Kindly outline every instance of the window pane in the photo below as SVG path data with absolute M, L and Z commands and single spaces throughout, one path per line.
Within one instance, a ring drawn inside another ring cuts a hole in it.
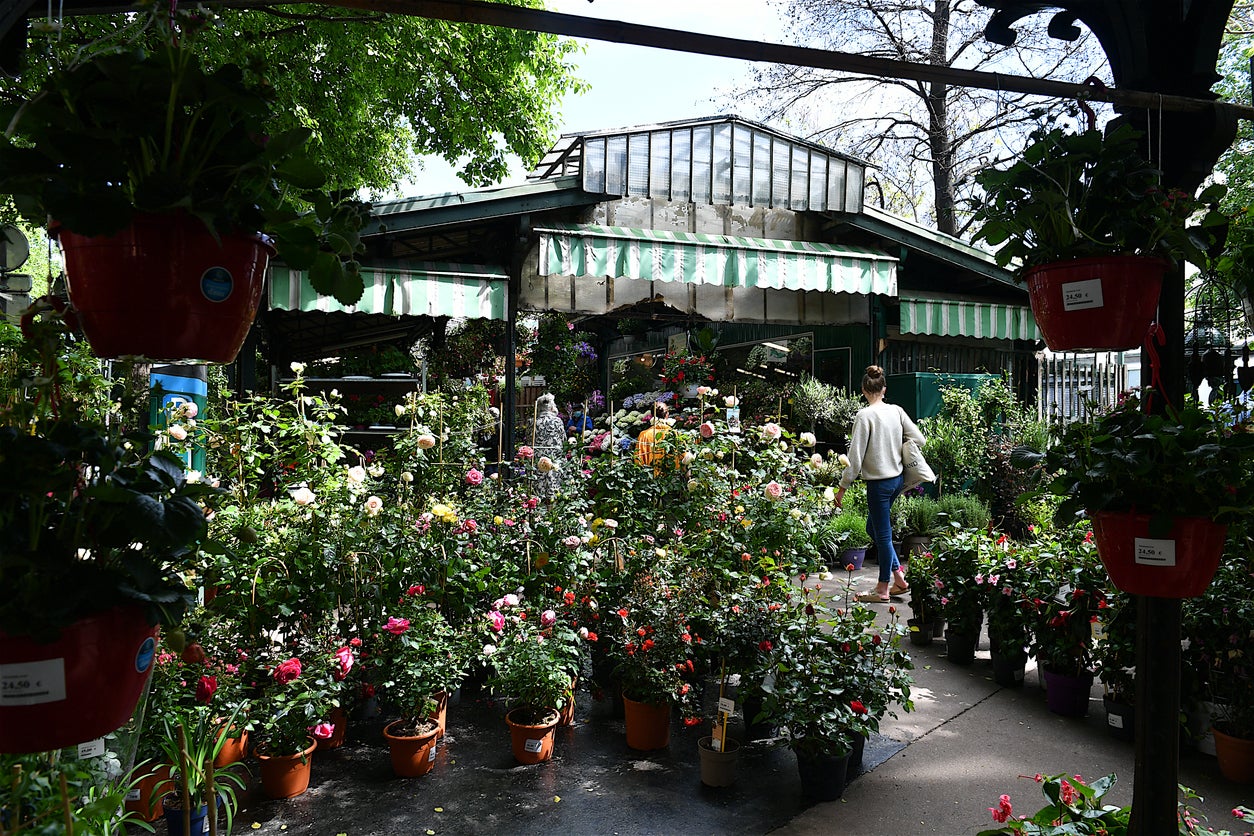
M 738 205 L 750 205 L 752 132 L 743 125 L 734 125 L 733 156 L 734 162 L 732 184 L 732 202 Z
M 649 136 L 645 134 L 633 134 L 628 136 L 628 194 L 638 196 L 647 196 L 649 183 Z
M 606 194 L 625 195 L 626 167 L 626 136 L 616 136 L 608 139 L 607 144 Z
M 846 184 L 846 210 L 850 212 L 861 212 L 863 203 L 864 171 L 862 166 L 851 163 L 848 167 L 848 174 Z
M 792 153 L 791 198 L 790 205 L 793 210 L 805 210 L 808 198 L 809 160 L 809 150 L 801 146 L 793 146 Z
M 650 197 L 664 200 L 669 198 L 671 162 L 671 135 L 669 131 L 657 131 L 652 134 L 651 143 L 651 164 Z
M 810 174 L 810 188 L 809 209 L 817 211 L 823 211 L 827 209 L 826 192 L 826 184 L 828 159 L 826 155 L 816 154 L 811 159 L 812 166 Z
M 771 186 L 771 136 L 754 130 L 753 139 L 753 162 L 752 205 L 759 206 L 766 206 L 770 204 Z
M 731 186 L 732 164 L 731 148 L 732 142 L 732 126 L 729 122 L 713 126 L 713 202 L 720 204 L 731 203 Z
M 703 203 L 707 204 L 711 203 L 711 162 L 712 126 L 702 126 L 694 129 L 693 134 L 693 174 L 692 197 L 693 202 Z
M 690 198 L 691 152 L 691 139 L 690 132 L 686 130 L 675 131 L 672 138 L 671 200 L 686 201 Z
M 789 168 L 791 157 L 791 144 L 775 139 L 772 143 L 772 194 L 771 207 L 787 208 L 789 204 Z
M 845 172 L 847 165 L 846 161 L 833 157 L 830 162 L 828 176 L 828 189 L 829 201 L 828 210 L 833 211 L 845 211 Z
M 603 193 L 605 183 L 605 155 L 606 151 L 604 139 L 592 139 L 585 141 L 584 149 L 583 172 L 583 188 L 587 191 L 594 193 Z

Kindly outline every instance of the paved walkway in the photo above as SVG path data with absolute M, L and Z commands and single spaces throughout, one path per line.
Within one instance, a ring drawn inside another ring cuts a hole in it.
M 376 720 L 354 724 L 345 748 L 316 755 L 310 793 L 290 801 L 252 800 L 237 818 L 236 833 L 330 836 L 409 836 L 413 834 L 730 834 L 785 834 L 789 836 L 883 834 L 972 834 L 993 824 L 987 809 L 1008 792 L 1017 812 L 1032 813 L 1044 804 L 1038 785 L 1020 775 L 1067 772 L 1090 778 L 1117 772 L 1122 780 L 1109 797 L 1115 803 L 1131 803 L 1134 747 L 1106 733 L 1099 689 L 1095 687 L 1089 718 L 1063 719 L 1048 712 L 1032 666 L 1023 690 L 1003 689 L 993 683 L 986 640 L 971 668 L 954 667 L 945 660 L 943 640 L 929 646 L 909 648 L 916 665 L 915 712 L 887 719 L 866 750 L 867 771 L 850 784 L 842 801 L 807 806 L 800 796 L 794 756 L 777 744 L 751 744 L 743 753 L 737 786 L 716 791 L 700 785 L 696 742 L 701 733 L 675 724 L 669 749 L 645 754 L 626 749 L 621 720 L 581 691 L 575 726 L 560 731 L 553 762 L 525 768 L 513 763 L 499 706 L 469 696 L 449 709 L 449 732 L 432 773 L 420 779 L 394 779 Z M 1254 788 L 1233 785 L 1219 776 L 1214 758 L 1188 750 L 1182 754 L 1181 781 L 1207 798 L 1203 809 L 1215 826 L 1229 826 L 1234 805 L 1254 802 Z M 873 566 L 858 576 L 863 588 L 873 583 Z

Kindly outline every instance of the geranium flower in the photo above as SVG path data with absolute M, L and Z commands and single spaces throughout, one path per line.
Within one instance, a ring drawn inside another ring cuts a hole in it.
M 383 629 L 388 632 L 394 635 L 401 635 L 409 629 L 410 623 L 408 619 L 402 618 L 390 617 Z
M 197 685 L 195 696 L 196 702 L 206 705 L 210 702 L 218 686 L 216 676 L 208 675 L 202 675 Z
M 285 685 L 297 679 L 302 673 L 302 665 L 299 658 L 293 657 L 277 665 L 272 674 L 275 681 L 282 685 Z

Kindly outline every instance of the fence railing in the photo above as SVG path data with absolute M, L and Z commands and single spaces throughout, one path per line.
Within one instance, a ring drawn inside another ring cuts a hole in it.
M 1039 419 L 1056 423 L 1093 420 L 1093 412 L 1090 403 L 1102 407 L 1111 407 L 1117 404 L 1120 394 L 1127 390 L 1127 366 L 1113 363 L 1096 363 L 1090 358 L 1063 355 L 1039 359 L 1037 408 Z

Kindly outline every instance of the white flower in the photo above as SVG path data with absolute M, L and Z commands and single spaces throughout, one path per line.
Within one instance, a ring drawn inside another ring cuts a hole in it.
M 811 432 L 802 432 L 799 438 L 801 444 L 808 447 L 812 447 L 816 445 L 817 441 L 815 434 Z
M 411 483 L 414 481 L 414 477 L 412 473 L 408 471 L 403 471 L 400 475 L 401 480 L 406 483 Z
M 298 376 L 303 375 L 307 365 L 304 363 L 293 361 L 290 365 L 291 371 Z
M 518 606 L 520 600 L 517 594 L 509 593 L 503 597 L 504 604 L 507 606 Z
M 541 456 L 537 463 L 537 469 L 544 474 L 558 469 L 558 464 L 546 456 Z
M 820 469 L 823 465 L 823 457 L 819 453 L 814 453 L 810 458 L 810 465 L 815 469 Z
M 185 479 L 188 484 L 195 484 L 202 481 L 202 473 L 197 470 L 190 470 L 185 475 Z
M 836 498 L 836 493 L 832 486 L 827 486 L 823 492 L 823 496 L 825 500 L 830 502 L 834 502 Z
M 368 516 L 375 517 L 381 510 L 383 506 L 382 500 L 378 496 L 372 495 L 365 501 L 365 511 Z
M 697 386 L 697 394 L 702 397 L 710 395 L 712 391 L 711 387 L 707 386 Z
M 381 477 L 384 472 L 384 468 L 379 465 L 371 465 L 367 470 L 370 476 L 377 478 Z
M 696 454 L 690 451 L 685 451 L 681 458 L 682 464 L 687 465 L 691 464 L 696 458 Z
M 838 463 L 843 467 L 848 467 L 850 463 L 848 457 L 844 454 L 840 454 L 838 457 Z
M 710 391 L 710 395 L 711 397 L 715 397 L 719 395 L 719 389 L 715 388 Z
M 803 516 L 803 512 L 800 509 L 794 508 L 789 510 L 790 516 L 795 519 L 799 519 Z
M 293 501 L 298 505 L 307 506 L 313 503 L 316 498 L 314 493 L 308 487 L 301 487 L 292 490 L 290 494 Z
M 177 441 L 182 441 L 186 439 L 188 435 L 186 428 L 179 424 L 172 424 L 167 428 L 167 432 L 170 437 Z
M 394 412 L 397 417 L 401 417 L 406 413 L 406 409 L 405 405 L 401 404 L 396 404 L 394 407 Z
M 737 397 L 733 395 L 724 397 L 724 402 L 727 408 L 731 408 L 736 406 L 738 402 Z
M 353 485 L 360 485 L 366 479 L 366 471 L 364 467 L 359 465 L 348 468 L 347 475 L 348 481 Z
M 580 627 L 578 632 L 581 638 L 587 639 L 588 635 L 588 631 L 587 627 Z
M 786 453 L 789 448 L 788 443 L 784 441 L 780 441 L 779 444 L 780 450 Z
M 687 489 L 691 492 L 696 491 L 700 486 L 700 482 L 696 479 L 690 479 L 687 484 Z
M 483 648 L 483 656 L 491 656 L 497 652 L 496 646 L 491 644 L 485 644 Z
M 417 440 L 417 445 L 420 449 L 425 450 L 431 449 L 435 446 L 436 442 L 435 438 L 429 433 L 426 433 L 419 436 Z
M 772 441 L 779 439 L 782 433 L 782 429 L 776 422 L 769 422 L 763 425 L 763 432 L 768 439 Z
M 833 576 L 830 572 L 824 571 L 819 573 L 819 579 L 823 581 L 827 581 L 831 580 Z
M 614 519 L 608 518 L 603 521 L 603 526 L 612 530 L 618 528 L 618 522 Z

